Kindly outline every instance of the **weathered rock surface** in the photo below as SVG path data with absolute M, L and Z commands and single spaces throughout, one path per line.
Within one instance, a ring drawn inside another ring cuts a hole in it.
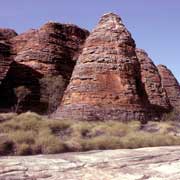
M 180 148 L 178 145 L 173 147 L 162 147 L 146 148 L 130 150 L 116 150 L 96 151 L 81 153 L 70 153 L 55 155 L 45 155 L 22 157 L 0 157 L 0 180 L 59 180 L 106 180 L 146 180 L 176 180 L 180 179 L 180 153 L 179 155 Z
M 167 95 L 171 104 L 174 108 L 179 108 L 180 106 L 180 88 L 179 83 L 173 74 L 166 66 L 162 65 L 158 65 L 158 69 L 161 76 L 162 84 L 167 93 Z
M 140 49 L 136 49 L 136 53 L 139 61 L 140 62 L 141 72 L 141 78 L 142 86 L 145 88 L 147 100 L 148 100 L 149 108 L 151 108 L 153 114 L 155 115 L 155 113 L 160 114 L 170 110 L 170 104 L 165 90 L 162 86 L 161 82 L 161 78 L 157 68 L 154 64 L 152 60 L 148 57 L 148 55 L 144 50 Z
M 7 42 L 1 41 L 0 44 L 0 85 L 2 81 L 5 78 L 7 73 L 10 68 L 10 64 L 14 61 L 13 60 L 11 57 L 11 49 L 9 45 L 10 44 L 5 43 Z
M 146 119 L 144 111 L 146 111 L 143 97 L 145 95 L 140 82 L 140 66 L 135 51 L 135 43 L 130 34 L 122 23 L 121 19 L 116 15 L 112 13 L 103 16 L 97 26 L 87 39 L 83 51 L 78 60 L 72 75 L 70 83 L 65 93 L 62 104 L 55 115 L 57 117 L 71 118 L 75 119 L 94 120 L 114 119 L 128 121 L 126 120 L 135 119 L 144 120 Z
M 30 30 L 26 33 L 24 33 L 14 38 L 12 41 L 14 44 L 14 49 L 17 53 L 17 56 L 15 57 L 15 61 L 30 67 L 35 70 L 44 75 L 49 74 L 55 74 L 53 75 L 62 74 L 65 78 L 69 79 L 73 70 L 76 61 L 80 53 L 85 40 L 89 33 L 88 31 L 80 28 L 74 25 L 68 24 L 64 24 L 49 22 L 44 25 L 38 30 Z
M 36 32 L 37 34 L 38 30 L 34 29 L 31 29 L 21 34 L 18 34 L 20 35 L 14 37 L 9 40 L 12 45 L 13 50 L 14 54 L 17 54 L 22 51 L 25 47 L 25 46 L 29 40 L 33 38 Z
M 14 30 L 5 28 L 0 28 L 0 85 L 1 83 L 1 82 L 5 77 L 10 67 L 10 65 L 13 61 L 12 54 L 12 47 L 9 41 L 12 38 L 16 36 L 17 36 L 17 34 Z
M 3 40 L 9 40 L 14 37 L 18 35 L 17 34 L 13 29 L 5 28 L 0 28 L 0 41 Z
M 7 75 L 9 70 L 10 70 L 11 66 L 13 62 L 13 58 L 12 47 L 9 41 L 11 38 L 16 36 L 17 34 L 14 30 L 8 29 L 4 29 L 0 28 L 0 107 L 3 104 L 3 101 L 1 97 L 3 97 L 3 89 L 2 91 L 3 82 Z M 8 100 L 7 98 L 4 102 L 7 102 Z
M 13 31 L 3 31 L 3 37 L 7 37 L 8 41 L 0 43 L 0 55 L 2 54 L 1 51 L 3 51 L 4 55 L 1 59 L 0 72 L 0 80 L 3 81 L 0 87 L 0 109 L 10 109 L 16 102 L 16 98 L 13 90 L 15 87 L 23 85 L 30 89 L 31 93 L 28 98 L 26 98 L 27 103 L 25 102 L 23 106 L 25 106 L 24 111 L 29 109 L 37 112 L 41 111 L 40 96 L 41 98 L 40 86 L 39 79 L 48 74 L 55 75 L 62 75 L 67 82 L 67 84 L 70 78 L 76 61 L 80 53 L 83 46 L 85 40 L 89 33 L 87 30 L 82 29 L 77 26 L 69 24 L 62 24 L 53 22 L 49 22 L 44 25 L 38 30 L 32 29 L 28 31 L 17 36 L 13 35 Z M 6 55 L 9 56 L 11 52 L 11 61 L 3 57 Z

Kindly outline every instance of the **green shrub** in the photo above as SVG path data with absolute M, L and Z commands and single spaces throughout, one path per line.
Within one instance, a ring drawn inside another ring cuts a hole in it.
M 42 97 L 41 98 L 41 102 L 47 104 L 47 113 L 50 118 L 51 113 L 55 111 L 56 110 L 58 106 L 60 101 L 62 98 L 66 85 L 66 83 L 64 79 L 61 75 L 55 76 L 53 76 L 49 74 L 40 79 L 40 87 Z
M 16 105 L 15 106 L 15 112 L 18 112 L 19 109 L 21 104 L 29 94 L 31 94 L 30 88 L 29 90 L 28 88 L 24 86 L 20 86 L 15 88 L 14 89 L 14 94 L 16 95 L 17 101 Z

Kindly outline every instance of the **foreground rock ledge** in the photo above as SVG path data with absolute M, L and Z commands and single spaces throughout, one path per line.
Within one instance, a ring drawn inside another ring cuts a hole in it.
M 169 147 L 162 147 L 146 148 L 130 150 L 115 150 L 95 151 L 80 153 L 69 153 L 54 155 L 47 155 L 12 157 L 0 157 L 0 180 L 68 180 L 146 180 L 144 179 L 153 180 L 171 180 L 180 179 L 180 146 L 171 146 Z

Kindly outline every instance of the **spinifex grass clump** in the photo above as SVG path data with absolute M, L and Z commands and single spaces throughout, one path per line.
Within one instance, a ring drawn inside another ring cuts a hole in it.
M 59 120 L 48 119 L 31 112 L 29 112 L 18 115 L 11 116 L 11 119 L 1 123 L 0 126 L 0 154 L 5 155 L 9 154 L 11 155 L 15 155 L 46 154 L 58 153 L 72 151 L 82 151 L 104 149 L 138 148 L 143 147 L 159 146 L 172 145 L 180 145 L 180 138 L 178 135 L 180 132 L 180 124 L 178 127 L 178 122 L 150 122 L 142 128 L 142 127 L 139 121 L 132 121 L 128 123 L 124 123 L 116 121 L 93 121 L 89 122 L 85 121 Z

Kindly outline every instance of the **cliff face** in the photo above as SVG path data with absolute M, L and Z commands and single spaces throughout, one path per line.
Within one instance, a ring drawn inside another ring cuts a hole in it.
M 10 49 L 10 48 L 9 44 L 6 43 L 2 41 L 0 43 L 0 85 L 2 81 L 5 78 L 8 71 L 13 60 L 10 56 L 11 56 Z
M 142 100 L 143 92 L 140 85 L 140 67 L 135 51 L 135 43 L 130 34 L 122 23 L 121 19 L 116 15 L 111 13 L 103 16 L 97 26 L 87 39 L 83 51 L 78 60 L 72 75 L 70 83 L 65 93 L 63 101 L 60 107 L 57 111 L 56 117 L 61 116 L 68 118 L 91 120 L 117 119 L 126 121 L 132 119 L 145 119 L 145 108 Z
M 12 55 L 13 54 L 12 51 L 12 47 L 10 43 L 9 44 L 9 39 L 13 38 L 13 37 L 17 36 L 17 33 L 13 30 L 12 29 L 0 28 L 0 85 L 1 83 L 1 82 L 5 77 L 10 67 L 10 63 L 11 64 L 13 60 Z
M 162 81 L 162 85 L 166 91 L 171 105 L 172 105 L 173 108 L 177 108 L 177 110 L 180 106 L 180 88 L 179 83 L 176 78 L 175 78 L 173 74 L 166 66 L 162 65 L 158 65 L 158 70 L 161 76 Z
M 74 25 L 49 22 L 44 25 L 38 30 L 31 30 L 15 38 L 11 41 L 14 43 L 14 49 L 17 53 L 17 56 L 15 57 L 15 61 L 22 64 L 26 65 L 32 68 L 40 73 L 44 75 L 47 74 L 52 74 L 56 75 L 60 73 L 66 78 L 69 79 L 71 75 L 73 68 L 82 48 L 83 43 L 88 35 L 88 31 L 82 29 Z
M 144 88 L 146 93 L 146 97 L 149 104 L 149 108 L 152 109 L 152 113 L 162 113 L 169 110 L 170 108 L 170 106 L 169 99 L 168 99 L 166 91 L 161 82 L 161 78 L 157 68 L 154 64 L 152 60 L 148 57 L 148 55 L 144 50 L 140 49 L 136 49 L 136 54 L 138 58 L 140 64 L 141 70 L 141 81 L 142 85 Z
M 80 28 L 74 25 L 68 24 L 62 24 L 50 22 L 43 25 L 39 30 L 34 30 L 32 29 L 22 34 L 16 36 L 11 35 L 14 33 L 8 33 L 3 31 L 3 36 L 6 41 L 0 44 L 0 55 L 3 54 L 4 55 L 1 59 L 0 74 L 0 78 L 3 82 L 0 88 L 0 96 L 1 102 L 0 108 L 9 108 L 15 103 L 16 99 L 13 90 L 15 87 L 23 85 L 30 89 L 32 93 L 31 94 L 25 106 L 25 110 L 31 109 L 36 111 L 39 104 L 41 95 L 40 92 L 40 88 L 39 79 L 48 74 L 55 75 L 62 75 L 66 82 L 68 82 L 70 78 L 76 61 L 80 53 L 85 40 L 89 33 L 88 31 Z M 11 54 L 11 61 L 4 57 L 5 55 L 9 57 Z M 6 99 L 9 99 L 9 103 L 6 103 Z
M 116 15 L 112 13 L 103 16 L 97 26 L 87 39 L 83 51 L 78 60 L 72 75 L 69 86 L 67 88 L 60 106 L 55 113 L 55 117 L 61 118 L 65 118 L 91 120 L 100 120 L 113 119 L 125 121 L 136 119 L 140 120 L 144 122 L 148 119 L 156 119 L 161 117 L 163 113 L 171 111 L 171 107 L 166 90 L 163 86 L 160 75 L 157 68 L 144 50 L 136 49 L 134 40 L 132 39 L 131 35 L 122 23 L 121 19 Z
M 150 119 L 159 118 L 165 112 L 169 112 L 174 108 L 179 107 L 180 97 L 180 91 L 179 84 L 171 72 L 164 66 L 159 66 L 157 68 L 144 50 L 137 49 L 134 41 L 129 32 L 123 24 L 121 18 L 115 14 L 110 13 L 103 16 L 94 30 L 89 35 L 88 31 L 71 24 L 62 24 L 53 22 L 49 22 L 38 29 L 32 29 L 19 35 L 14 30 L 8 29 L 0 29 L 0 111 L 9 110 L 16 103 L 16 99 L 13 88 L 23 85 L 30 89 L 31 93 L 28 97 L 24 110 L 30 110 L 37 111 L 39 108 L 41 95 L 39 79 L 49 74 L 55 76 L 62 75 L 65 81 L 68 86 L 64 94 L 63 100 L 58 100 L 61 104 L 54 115 L 57 118 L 67 118 L 89 120 L 99 120 L 112 119 L 126 121 L 133 119 L 144 121 Z

